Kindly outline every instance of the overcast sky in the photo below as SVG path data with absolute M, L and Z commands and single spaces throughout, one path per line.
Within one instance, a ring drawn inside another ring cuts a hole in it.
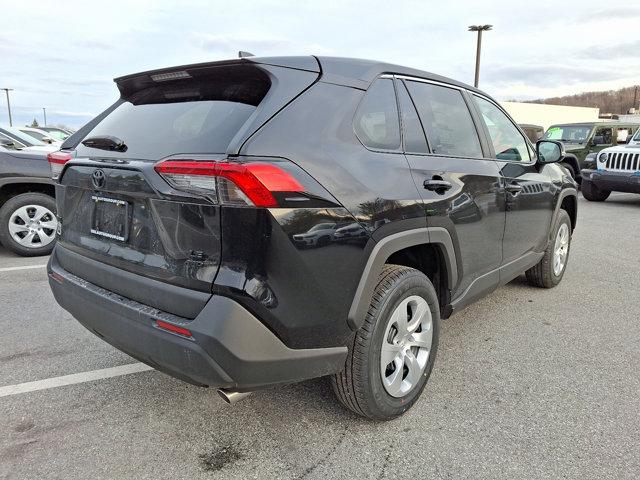
M 529 99 L 570 94 L 591 90 L 606 90 L 640 83 L 640 3 L 636 0 L 619 1 L 573 0 L 508 0 L 338 1 L 201 1 L 197 0 L 163 1 L 33 1 L 26 2 L 4 1 L 0 13 L 0 86 L 16 89 L 10 93 L 15 126 L 29 123 L 35 118 L 42 122 L 42 106 L 47 108 L 48 123 L 63 123 L 77 128 L 117 99 L 113 77 L 153 68 L 236 57 L 238 49 L 261 55 L 312 54 L 376 59 L 427 70 L 472 84 L 473 80 L 476 36 L 466 30 L 468 25 L 483 23 L 494 25 L 494 30 L 484 34 L 480 87 L 498 99 Z M 8 124 L 5 94 L 0 91 L 0 124 Z

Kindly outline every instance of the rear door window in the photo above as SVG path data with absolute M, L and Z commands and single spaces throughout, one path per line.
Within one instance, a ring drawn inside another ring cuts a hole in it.
M 270 83 L 268 76 L 255 68 L 242 70 L 240 67 L 216 71 L 210 74 L 176 81 L 147 81 L 141 87 L 124 93 L 123 103 L 95 126 L 85 138 L 100 136 L 112 136 L 122 140 L 127 147 L 126 152 L 113 152 L 85 147 L 80 143 L 77 147 L 79 156 L 125 156 L 129 158 L 156 160 L 172 155 L 181 154 L 224 154 L 231 141 L 252 114 L 269 91 Z
M 415 104 L 426 133 L 432 153 L 444 155 L 478 158 L 483 157 L 480 141 L 470 113 L 461 92 L 457 89 L 421 82 L 407 81 L 407 86 Z
M 364 145 L 372 149 L 395 150 L 400 149 L 400 128 L 396 98 L 392 79 L 382 78 L 375 81 L 366 92 L 356 112 L 354 119 L 354 129 L 357 136 Z

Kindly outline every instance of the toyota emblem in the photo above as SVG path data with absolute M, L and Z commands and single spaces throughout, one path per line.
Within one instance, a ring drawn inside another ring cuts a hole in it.
M 103 170 L 99 169 L 98 169 L 93 172 L 92 177 L 92 182 L 93 186 L 97 189 L 100 189 L 104 187 L 106 182 L 106 176 Z

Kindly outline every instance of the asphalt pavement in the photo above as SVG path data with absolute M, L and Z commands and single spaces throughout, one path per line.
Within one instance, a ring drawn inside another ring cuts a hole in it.
M 368 422 L 351 414 L 337 405 L 326 378 L 258 392 L 232 407 L 222 402 L 214 391 L 191 386 L 153 370 L 0 397 L 0 479 L 182 479 L 303 479 L 505 478 L 637 479 L 640 469 L 640 195 L 613 194 L 604 204 L 580 200 L 578 226 L 574 235 L 568 268 L 562 283 L 551 291 L 529 287 L 523 276 L 443 322 L 437 361 L 428 387 L 415 407 L 400 419 L 385 423 Z M 7 386 L 137 363 L 88 332 L 56 304 L 48 288 L 43 258 L 19 258 L 0 248 L 0 391 Z

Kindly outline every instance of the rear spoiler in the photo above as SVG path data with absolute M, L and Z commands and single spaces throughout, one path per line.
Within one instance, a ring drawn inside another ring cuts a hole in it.
M 136 92 L 164 81 L 177 84 L 196 77 L 210 75 L 218 69 L 241 70 L 257 69 L 272 78 L 272 87 L 262 101 L 260 105 L 239 131 L 231 142 L 226 153 L 230 155 L 239 155 L 243 145 L 255 132 L 299 95 L 315 83 L 320 78 L 321 70 L 316 57 L 254 57 L 196 64 L 153 70 L 120 77 L 114 80 L 120 92 L 120 99 L 99 115 L 85 125 L 63 143 L 62 150 L 73 150 L 94 128 L 101 121 Z
M 178 80 L 182 78 L 187 78 L 199 72 L 211 71 L 219 67 L 242 65 L 248 66 L 254 64 L 269 65 L 317 73 L 321 72 L 318 62 L 314 56 L 302 56 L 298 57 L 252 57 L 200 63 L 151 70 L 114 78 L 115 82 L 122 95 L 126 97 L 131 91 L 140 90 L 148 83 L 153 85 L 156 81 L 171 80 Z

